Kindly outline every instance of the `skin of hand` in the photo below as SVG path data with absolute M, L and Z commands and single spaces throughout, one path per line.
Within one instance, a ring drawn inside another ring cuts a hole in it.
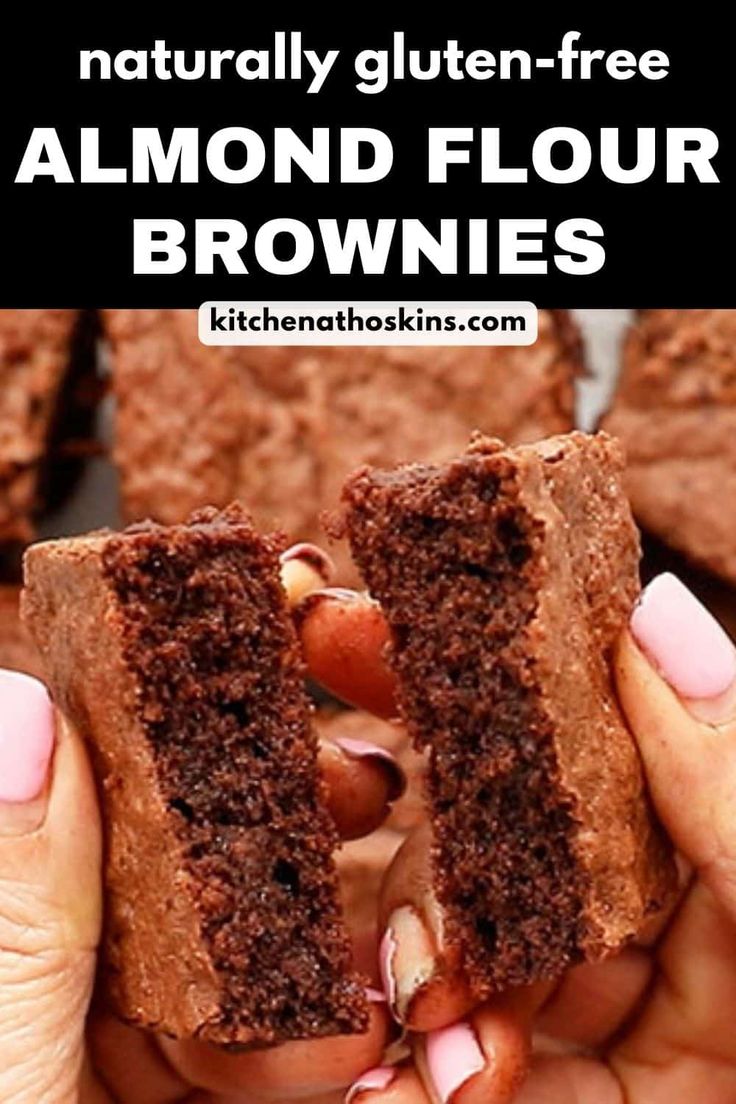
M 0 1031 L 0 1100 L 5 1104 L 236 1104 L 293 1098 L 335 1104 L 363 1070 L 378 1063 L 394 1031 L 383 995 L 370 989 L 370 1027 L 365 1035 L 292 1043 L 276 1048 L 233 1055 L 200 1043 L 166 1041 L 130 1028 L 96 1008 L 89 1014 L 101 925 L 102 899 L 102 843 L 96 792 L 82 740 L 55 712 L 43 684 L 25 675 L 0 670 Z M 343 837 L 351 840 L 377 828 L 403 787 L 402 771 L 385 748 L 337 736 L 333 741 L 320 741 L 319 759 L 326 799 Z M 312 553 L 285 558 L 283 574 L 288 596 L 299 597 L 325 581 L 322 567 L 310 581 L 304 569 L 315 563 Z
M 697 1099 L 705 1104 L 736 1104 L 736 801 L 736 649 L 714 619 L 678 579 L 666 573 L 649 583 L 620 639 L 613 665 L 620 702 L 640 751 L 653 803 L 677 850 L 682 882 L 679 897 L 637 942 L 612 959 L 576 967 L 560 980 L 503 995 L 486 1005 L 475 1008 L 457 956 L 442 941 L 442 912 L 432 895 L 428 867 L 428 832 L 420 829 L 405 844 L 386 875 L 380 907 L 384 931 L 381 954 L 385 988 L 395 1016 L 410 1028 L 411 1057 L 396 1066 L 380 1066 L 364 1072 L 348 1094 L 352 1104 L 611 1104 L 673 1104 Z M 313 595 L 299 620 L 309 667 L 338 693 L 345 669 L 333 668 L 323 646 L 339 613 L 340 633 L 350 636 L 372 649 L 362 669 L 372 671 L 384 660 L 388 634 L 369 599 L 357 594 L 341 600 L 336 591 L 323 598 Z M 391 716 L 391 676 L 386 668 L 362 698 L 351 683 L 350 700 L 368 709 L 378 700 L 382 715 Z M 324 635 L 315 633 L 309 619 L 318 615 Z M 352 651 L 351 664 L 360 666 L 360 655 Z

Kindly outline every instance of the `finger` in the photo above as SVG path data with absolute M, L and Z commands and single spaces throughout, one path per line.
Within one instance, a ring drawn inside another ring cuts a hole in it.
M 212 1093 L 205 1091 L 188 1095 L 176 1104 L 265 1104 L 264 1100 L 250 1092 L 235 1095 L 229 1094 Z M 314 1096 L 300 1097 L 299 1104 L 344 1104 L 345 1098 L 344 1090 L 330 1093 L 321 1093 Z
M 280 556 L 281 578 L 290 605 L 294 606 L 311 592 L 328 585 L 336 573 L 335 565 L 329 555 L 316 545 L 307 543 L 298 543 L 289 548 Z
M 81 1104 L 118 1104 L 118 1101 L 114 1101 L 95 1073 L 89 1061 L 85 1060 L 80 1074 L 77 1101 Z M 156 1102 L 158 1104 L 165 1104 L 164 1100 Z
M 370 1005 L 370 1022 L 366 1034 L 293 1042 L 269 1049 L 256 1050 L 242 1054 L 232 1054 L 196 1041 L 177 1042 L 164 1039 L 159 1041 L 164 1053 L 178 1075 L 193 1086 L 224 1095 L 251 1094 L 258 1099 L 273 1100 L 307 1097 L 347 1089 L 362 1072 L 380 1064 L 391 1030 L 390 1019 L 385 1001 L 373 1001 Z
M 330 739 L 334 738 L 365 741 L 375 744 L 391 752 L 398 763 L 406 780 L 406 791 L 392 809 L 386 823 L 390 828 L 405 834 L 426 817 L 424 794 L 424 780 L 427 764 L 427 755 L 414 751 L 402 726 L 379 718 L 363 710 L 351 709 L 330 710 L 318 710 L 315 719 L 315 726 L 320 737 Z
M 352 1085 L 345 1098 L 345 1104 L 431 1104 L 421 1078 L 413 1065 L 406 1064 L 402 1066 L 382 1066 L 367 1071 Z
M 417 1036 L 414 1042 L 415 1062 L 431 1099 L 444 1104 L 506 1104 L 514 1099 L 524 1079 L 529 1061 L 529 1038 L 525 1027 L 506 1007 L 488 1005 L 479 1009 L 465 1020 L 425 1035 Z
M 732 644 L 711 616 L 673 576 L 659 576 L 646 589 L 619 648 L 616 665 L 620 698 L 640 747 L 654 803 L 674 842 L 693 866 L 697 876 L 656 951 L 658 971 L 644 1009 L 608 1057 L 632 1098 L 647 1099 L 654 1083 L 666 1099 L 687 1099 L 704 1079 L 713 1083 L 714 1099 L 725 1089 L 714 1078 L 734 1068 L 736 1050 L 730 1025 L 736 1015 L 736 928 L 736 817 L 732 809 L 736 781 L 736 655 Z
M 657 970 L 654 983 L 640 1012 L 626 1033 L 619 1037 L 608 1057 L 626 1090 L 626 1099 L 674 1101 L 698 1099 L 707 1083 L 709 1100 L 732 1100 L 736 1091 L 736 1045 L 732 1026 L 736 1013 L 736 930 L 703 882 L 696 882 L 675 918 L 666 938 L 656 952 Z
M 389 718 L 396 716 L 394 677 L 386 665 L 385 652 L 389 637 L 389 630 L 379 606 L 365 594 L 343 589 L 328 588 L 313 592 L 295 609 L 295 617 L 308 669 L 314 679 L 339 699 L 382 717 Z
M 553 1057 L 544 1055 L 535 1057 L 528 1077 L 514 1100 L 514 1104 L 626 1104 L 620 1083 L 613 1074 L 603 1063 L 588 1057 L 580 1056 Z M 655 1104 L 659 1097 L 635 1098 L 649 1104 Z M 625 1098 L 634 1104 L 635 1097 Z M 677 1099 L 668 1097 L 667 1101 Z
M 441 909 L 433 890 L 431 868 L 431 829 L 426 822 L 412 832 L 395 857 L 384 879 L 379 905 L 379 921 L 383 932 L 379 957 L 384 986 L 391 1009 L 396 1019 L 411 1030 L 426 1032 L 453 1023 L 473 1007 L 475 999 L 463 973 L 459 949 L 446 941 Z
M 62 720 L 56 727 L 52 707 L 43 685 L 28 676 L 2 671 L 0 675 L 0 1100 L 58 1100 L 62 1104 L 76 1100 L 83 1053 L 84 1022 L 91 992 L 101 913 L 100 833 L 94 787 L 80 740 Z
M 205 1091 L 187 1095 L 185 1100 L 177 1101 L 176 1104 L 269 1104 L 264 1099 L 250 1092 L 233 1095 L 228 1093 L 224 1094 L 215 1094 Z M 343 1089 L 328 1093 L 319 1093 L 313 1096 L 299 1097 L 299 1104 L 345 1104 L 345 1091 Z
M 356 839 L 368 834 L 381 825 L 389 813 L 391 804 L 401 797 L 406 787 L 406 781 L 403 771 L 390 751 L 370 742 L 346 737 L 333 736 L 332 740 L 320 739 L 319 766 L 327 787 L 327 804 L 342 838 L 346 840 Z
M 378 971 L 378 927 L 377 904 L 382 879 L 395 853 L 402 842 L 402 837 L 387 828 L 381 828 L 368 836 L 347 843 L 335 854 L 340 884 L 340 893 L 346 925 L 350 934 L 354 966 L 357 972 L 366 977 L 371 985 L 380 987 L 381 983 Z
M 618 648 L 616 671 L 619 696 L 640 749 L 650 790 L 658 813 L 678 849 L 697 870 L 732 918 L 736 920 L 736 813 L 732 797 L 736 789 L 736 650 L 728 637 L 696 598 L 672 574 L 657 577 L 645 590 Z
M 638 1007 L 652 980 L 654 965 L 651 955 L 638 948 L 629 948 L 616 957 L 594 964 L 584 964 L 569 971 L 545 1004 L 535 1022 L 535 1030 L 556 1039 L 589 1049 L 595 1049 L 603 1045 L 621 1029 Z
M 178 1104 L 186 1099 L 188 1104 L 188 1087 L 185 1081 L 174 1073 L 162 1054 L 154 1036 L 126 1025 L 113 1016 L 104 1014 L 93 1014 L 88 1023 L 87 1037 L 93 1065 L 117 1104 Z

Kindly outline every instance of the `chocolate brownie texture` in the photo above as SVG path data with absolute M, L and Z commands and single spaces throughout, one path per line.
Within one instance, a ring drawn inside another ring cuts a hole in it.
M 79 411 L 72 389 L 81 373 L 89 371 L 90 346 L 88 317 L 81 312 L 68 310 L 0 310 L 0 547 L 24 543 L 33 537 L 33 520 L 44 501 L 58 494 L 61 474 L 68 475 L 69 461 L 60 464 L 57 450 L 69 428 L 68 419 L 78 419 Z M 53 479 L 49 458 L 55 451 Z
M 573 416 L 573 378 L 582 363 L 578 332 L 566 312 L 540 312 L 540 335 L 534 347 L 496 348 L 205 347 L 198 341 L 196 313 L 184 311 L 107 311 L 103 321 L 110 342 L 113 386 L 117 401 L 115 457 L 120 471 L 123 508 L 127 521 L 149 517 L 172 524 L 203 504 L 223 505 L 235 497 L 245 502 L 260 525 L 283 527 L 293 539 L 324 540 L 319 513 L 336 505 L 343 479 L 361 463 L 387 464 L 420 458 L 444 459 L 458 453 L 476 427 L 516 442 L 570 429 Z M 352 570 L 346 548 L 335 549 L 342 582 L 352 581 Z
M 623 441 L 627 452 L 626 488 L 638 520 L 645 529 L 699 565 L 736 584 L 736 528 L 732 511 L 723 505 L 736 500 L 736 310 L 686 310 L 663 309 L 640 311 L 625 341 L 621 375 L 612 406 L 601 425 Z
M 234 506 L 222 513 L 204 509 L 184 525 L 168 528 L 151 524 L 32 546 L 25 558 L 24 616 L 39 647 L 47 679 L 59 708 L 91 744 L 106 826 L 106 923 L 104 981 L 117 1013 L 128 1022 L 173 1036 L 236 1046 L 359 1032 L 367 1027 L 367 1007 L 360 981 L 352 974 L 348 938 L 341 917 L 333 853 L 338 843 L 334 825 L 326 810 L 298 645 L 279 577 L 278 554 L 284 544 L 278 537 L 258 535 L 244 511 Z
M 40 658 L 27 630 L 20 620 L 20 587 L 9 585 L 0 585 L 0 668 L 18 671 L 35 676 L 40 675 Z
M 428 798 L 432 825 L 435 890 L 445 912 L 448 939 L 460 947 L 471 983 L 480 998 L 505 987 L 557 976 L 574 962 L 599 959 L 621 948 L 667 902 L 675 882 L 670 849 L 650 811 L 637 750 L 618 707 L 608 670 L 613 646 L 638 594 L 639 541 L 621 485 L 622 455 L 610 437 L 574 434 L 515 449 L 478 436 L 465 455 L 444 465 L 411 465 L 392 470 L 361 469 L 344 489 L 345 523 L 354 555 L 372 594 L 381 602 L 393 635 L 389 659 L 397 674 L 400 711 L 418 748 L 429 747 Z

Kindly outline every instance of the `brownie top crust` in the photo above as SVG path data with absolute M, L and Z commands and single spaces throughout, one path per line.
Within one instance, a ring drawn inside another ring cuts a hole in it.
M 259 525 L 284 527 L 294 539 L 323 540 L 319 512 L 336 506 L 343 480 L 360 463 L 387 464 L 419 458 L 447 459 L 461 449 L 475 426 L 515 441 L 529 440 L 572 427 L 573 379 L 581 364 L 580 340 L 573 322 L 564 312 L 540 312 L 540 336 L 535 346 L 511 348 L 393 347 L 205 347 L 198 341 L 195 311 L 111 311 L 105 313 L 105 328 L 111 344 L 113 385 L 117 399 L 115 457 L 121 473 L 123 506 L 128 521 L 147 515 L 171 524 L 205 502 L 221 505 L 235 497 L 247 503 Z M 344 581 L 351 567 L 342 547 L 335 551 Z

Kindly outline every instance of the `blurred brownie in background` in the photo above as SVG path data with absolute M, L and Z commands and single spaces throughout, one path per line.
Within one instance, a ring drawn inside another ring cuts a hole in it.
M 25 627 L 20 619 L 19 603 L 21 587 L 11 585 L 0 585 L 0 668 L 18 671 L 36 676 L 40 675 L 41 666 L 40 657 Z
M 103 324 L 110 342 L 113 386 L 117 402 L 115 457 L 121 473 L 123 512 L 128 521 L 149 517 L 168 524 L 178 522 L 197 506 L 243 500 L 261 525 L 281 525 L 293 539 L 324 540 L 318 515 L 336 505 L 343 479 L 361 463 L 388 464 L 417 458 L 438 462 L 458 453 L 476 427 L 516 443 L 571 429 L 573 417 L 573 380 L 582 363 L 578 332 L 567 312 L 540 312 L 540 336 L 534 347 L 443 348 L 366 347 L 206 347 L 199 343 L 195 311 L 105 311 Z M 342 581 L 353 577 L 346 551 L 337 553 Z
M 659 310 L 640 311 L 625 343 L 622 372 L 612 406 L 601 425 L 624 442 L 628 458 L 626 488 L 639 523 L 658 540 L 687 557 L 690 562 L 736 584 L 736 527 L 733 507 L 736 500 L 736 310 Z
M 81 376 L 92 372 L 93 324 L 89 315 L 74 310 L 2 310 L 0 314 L 0 556 L 32 539 L 34 518 L 42 505 L 59 496 L 60 484 L 65 481 L 76 464 L 67 447 L 70 437 L 88 433 L 93 403 L 91 395 L 81 398 L 78 389 Z M 85 427 L 79 417 L 82 407 L 86 412 Z

